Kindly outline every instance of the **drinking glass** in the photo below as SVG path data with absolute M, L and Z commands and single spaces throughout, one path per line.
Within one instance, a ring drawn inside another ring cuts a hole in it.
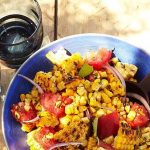
M 31 55 L 37 50 L 39 49 L 42 43 L 43 35 L 42 16 L 40 7 L 37 1 L 35 0 L 0 0 L 1 1 L 0 8 L 0 59 L 4 61 L 9 67 L 13 68 L 17 68 Z

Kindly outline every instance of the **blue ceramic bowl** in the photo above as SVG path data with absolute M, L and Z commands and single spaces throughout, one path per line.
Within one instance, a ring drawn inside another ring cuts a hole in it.
M 137 76 L 138 79 L 140 80 L 146 76 L 150 71 L 150 56 L 143 50 L 134 46 L 115 37 L 106 35 L 94 34 L 84 34 L 80 35 L 70 36 L 53 42 L 38 51 L 27 60 L 20 68 L 17 72 L 16 74 L 20 73 L 31 78 L 33 78 L 36 72 L 39 71 L 47 71 L 51 70 L 52 66 L 52 64 L 46 59 L 45 54 L 49 51 L 54 49 L 58 46 L 61 45 L 72 53 L 76 52 L 80 52 L 82 55 L 90 49 L 94 49 L 96 50 L 100 47 L 104 47 L 112 49 L 115 47 L 115 52 L 114 52 L 119 59 L 123 62 L 132 63 L 130 64 L 135 64 L 139 69 Z M 21 131 L 19 123 L 16 122 L 12 116 L 10 111 L 12 104 L 17 103 L 19 100 L 19 96 L 21 93 L 25 93 L 30 91 L 32 87 L 30 83 L 15 75 L 10 84 L 7 93 L 6 98 L 3 109 L 2 123 L 3 131 L 6 143 L 9 150 L 28 150 L 29 148 L 26 143 L 26 133 L 25 133 Z

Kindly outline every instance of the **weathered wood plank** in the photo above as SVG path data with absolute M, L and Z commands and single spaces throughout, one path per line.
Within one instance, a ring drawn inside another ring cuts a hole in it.
M 38 0 L 39 3 L 42 11 L 43 23 L 44 35 L 43 46 L 50 42 L 54 40 L 54 0 Z M 1 96 L 5 93 L 10 82 L 16 70 L 14 69 L 8 68 L 0 59 L 0 85 L 2 88 L 2 92 L 0 94 L 0 100 L 1 100 Z M 6 147 L 3 139 L 1 127 L 1 123 L 0 126 L 0 140 L 1 138 L 0 145 L 0 149 L 5 150 L 6 150 Z M 0 102 L 0 121 L 1 119 L 1 114 L 3 102 L 1 101 Z
M 81 33 L 86 33 L 90 32 L 95 33 L 99 33 L 115 35 L 121 37 L 134 43 L 143 48 L 148 49 L 149 47 L 149 42 L 147 37 L 149 37 L 150 33 L 150 20 L 147 18 L 150 18 L 150 1 L 148 0 L 143 1 L 139 0 L 110 0 L 81 0 L 59 0 L 58 15 L 58 38 L 61 38 L 69 35 Z

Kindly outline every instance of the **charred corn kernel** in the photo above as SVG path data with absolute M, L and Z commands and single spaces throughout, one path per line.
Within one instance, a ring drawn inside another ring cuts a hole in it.
M 149 141 L 150 139 L 150 132 L 148 132 L 143 134 L 142 133 L 142 137 L 147 141 Z
M 91 87 L 93 91 L 98 91 L 99 90 L 101 86 L 99 82 L 93 82 L 92 85 L 92 87 Z
M 96 117 L 100 117 L 104 115 L 105 115 L 105 113 L 103 109 L 99 109 L 96 113 Z
M 104 71 L 100 71 L 100 75 L 102 78 L 106 78 L 107 77 L 107 73 Z
M 107 89 L 105 88 L 104 90 L 105 94 L 106 94 L 110 97 L 114 96 L 113 95 L 113 93 Z
M 79 112 L 83 112 L 87 110 L 87 107 L 85 106 L 79 106 Z
M 77 86 L 77 93 L 81 96 L 87 93 L 86 92 L 86 91 L 84 87 L 83 86 L 79 86 L 78 88 Z
M 81 96 L 79 102 L 79 104 L 83 106 L 87 104 L 87 101 L 85 96 Z
M 62 81 L 58 83 L 57 86 L 58 90 L 60 91 L 64 89 L 65 89 L 65 83 Z
M 112 136 L 110 136 L 102 140 L 108 144 L 112 144 L 114 141 L 114 137 Z
M 128 114 L 130 111 L 130 105 L 126 105 L 128 106 L 125 106 L 125 110 Z
M 150 132 L 150 127 L 146 127 L 142 129 L 142 133 Z
M 103 89 L 107 87 L 108 85 L 108 81 L 106 79 L 102 79 L 101 82 L 101 88 Z
M 139 145 L 139 150 L 146 150 L 147 149 L 147 145 L 145 144 L 140 146 Z
M 70 123 L 71 119 L 66 115 L 65 117 L 60 118 L 60 123 L 64 126 L 66 126 Z
M 133 121 L 136 115 L 136 112 L 131 110 L 128 114 L 127 117 L 129 120 L 129 121 Z
M 66 105 L 65 110 L 65 112 L 67 115 L 74 114 L 74 108 L 73 104 L 68 104 L 70 105 Z
M 88 117 L 85 117 L 81 118 L 82 121 L 86 123 L 89 123 L 90 119 L 89 121 Z
M 112 102 L 111 101 L 111 99 L 107 96 L 109 95 L 107 95 L 103 92 L 101 93 L 103 102 L 108 103 Z
M 34 97 L 38 97 L 38 90 L 35 89 L 31 91 L 31 95 Z
M 25 101 L 26 96 L 24 95 L 26 94 L 20 94 L 20 97 L 21 101 Z

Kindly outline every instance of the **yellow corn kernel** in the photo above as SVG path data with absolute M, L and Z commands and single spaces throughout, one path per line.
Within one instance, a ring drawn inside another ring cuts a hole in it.
M 34 97 L 38 97 L 38 90 L 35 89 L 31 91 L 31 95 Z
M 85 106 L 79 106 L 79 112 L 83 112 L 87 110 L 87 107 Z
M 93 93 L 89 93 L 88 96 L 89 100 L 93 95 Z
M 111 99 L 103 92 L 101 93 L 103 102 L 108 103 L 112 102 L 111 101 Z
M 100 103 L 97 101 L 95 100 L 97 99 L 90 98 L 90 106 L 96 107 L 100 107 Z
M 99 109 L 96 113 L 96 117 L 100 117 L 104 115 L 105 115 L 105 113 L 103 109 Z
M 74 114 L 79 114 L 79 109 L 78 111 L 77 107 L 74 107 Z
M 67 115 L 74 114 L 74 106 L 71 104 L 67 105 L 66 104 L 65 111 L 65 112 Z
M 99 90 L 101 86 L 99 82 L 93 82 L 92 85 L 92 87 L 91 87 L 93 91 L 98 91 Z
M 87 101 L 85 96 L 81 96 L 79 102 L 79 104 L 84 106 L 85 105 L 87 104 Z
M 120 107 L 121 109 L 122 103 L 119 99 L 117 102 L 117 106 L 118 110 Z
M 126 105 L 128 106 L 125 106 L 125 110 L 128 114 L 130 111 L 130 105 Z
M 64 126 L 66 126 L 70 123 L 71 119 L 67 116 L 60 118 L 60 123 Z
M 87 90 L 90 89 L 91 83 L 89 80 L 85 80 L 84 82 L 84 86 Z
M 114 65 L 115 64 L 119 61 L 118 58 L 115 57 L 111 59 L 111 61 Z
M 136 115 L 136 112 L 131 110 L 127 116 L 127 118 L 130 120 L 128 121 L 133 121 Z
M 95 113 L 96 111 L 96 109 L 92 107 L 90 107 L 90 111 L 91 113 Z
M 22 124 L 21 129 L 22 131 L 26 132 L 30 132 L 32 129 L 30 125 L 28 124 Z
M 82 121 L 86 123 L 89 123 L 89 121 L 88 117 L 84 117 L 80 119 L 82 120 Z
M 108 81 L 106 79 L 102 79 L 101 82 L 101 88 L 103 89 L 107 87 L 108 85 Z
M 83 113 L 79 113 L 78 115 L 80 118 L 84 117 L 84 113 L 82 112 Z
M 106 94 L 110 97 L 114 96 L 113 95 L 113 93 L 107 89 L 105 88 L 104 90 L 105 94 Z
M 108 105 L 106 103 L 102 103 L 101 106 L 106 107 Z
M 82 86 L 78 87 L 77 88 L 77 93 L 81 96 L 85 94 L 86 92 L 85 88 Z
M 146 150 L 147 149 L 147 145 L 145 144 L 140 146 L 139 145 L 139 150 Z
M 107 77 L 107 73 L 104 71 L 100 71 L 100 75 L 102 78 L 106 78 Z
M 20 97 L 21 101 L 25 101 L 26 96 L 24 95 L 26 94 L 20 94 Z
M 26 97 L 27 99 L 31 99 L 32 97 L 30 94 L 26 94 Z
M 65 83 L 62 81 L 58 83 L 57 86 L 58 90 L 60 91 L 64 89 L 65 87 Z
M 42 107 L 40 103 L 37 103 L 35 107 L 36 110 L 42 110 Z
M 110 136 L 102 140 L 108 144 L 112 144 L 114 141 L 114 137 L 112 136 Z
M 77 115 L 74 115 L 72 118 L 73 121 L 79 121 L 80 119 L 81 118 Z

